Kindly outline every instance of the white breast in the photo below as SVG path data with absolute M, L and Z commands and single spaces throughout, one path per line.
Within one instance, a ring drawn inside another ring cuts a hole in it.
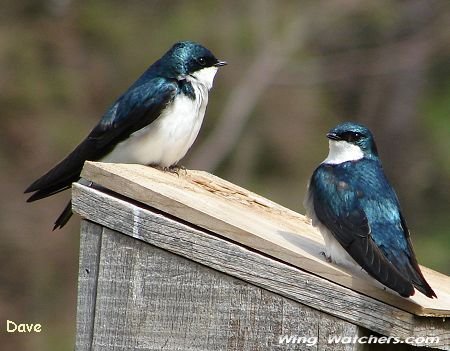
M 196 99 L 191 99 L 183 94 L 179 94 L 175 99 L 162 113 L 159 118 L 144 128 L 130 135 L 128 139 L 120 143 L 108 154 L 101 161 L 105 162 L 128 163 L 135 163 L 147 165 L 157 165 L 163 167 L 168 167 L 175 164 L 182 158 L 183 158 L 195 140 L 202 124 L 208 101 L 208 91 L 212 84 L 213 75 L 208 74 L 205 81 L 193 77 L 189 77 L 195 93 Z M 215 75 L 217 68 L 213 67 Z
M 352 269 L 360 269 L 360 267 L 335 238 L 331 232 L 327 228 L 317 217 L 315 213 L 313 197 L 308 185 L 307 193 L 304 202 L 304 206 L 306 210 L 306 214 L 312 221 L 312 225 L 318 228 L 324 239 L 326 248 L 325 252 L 326 256 L 334 262 Z M 343 141 L 329 140 L 329 153 L 326 159 L 321 163 L 326 164 L 338 164 L 349 161 L 355 161 L 363 158 L 365 156 L 359 146 Z

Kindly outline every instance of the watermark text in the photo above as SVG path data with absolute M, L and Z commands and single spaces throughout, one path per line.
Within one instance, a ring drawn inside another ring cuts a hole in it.
M 42 330 L 42 325 L 37 323 L 36 324 L 30 323 L 20 323 L 9 320 L 7 320 L 6 323 L 6 331 L 9 333 L 40 333 Z
M 438 336 L 431 336 L 409 337 L 402 339 L 398 337 L 388 336 L 376 336 L 372 335 L 368 336 L 350 336 L 332 335 L 327 338 L 326 342 L 329 344 L 402 344 L 402 343 L 420 346 L 421 345 L 423 346 L 433 344 L 438 344 L 440 340 Z M 279 344 L 302 344 L 308 346 L 315 346 L 318 342 L 318 337 L 314 336 L 309 337 L 296 335 L 281 335 L 279 338 Z

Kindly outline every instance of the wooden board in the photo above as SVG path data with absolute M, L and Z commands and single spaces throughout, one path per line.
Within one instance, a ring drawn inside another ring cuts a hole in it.
M 99 256 L 100 254 L 101 236 L 103 229 L 101 226 L 87 221 L 82 221 L 81 226 L 80 250 L 79 267 L 77 305 L 77 331 L 75 347 L 76 351 L 88 351 L 92 350 L 92 344 L 96 294 L 97 294 L 97 283 Z
M 78 184 L 73 184 L 73 209 L 83 217 L 144 243 L 155 246 L 231 276 L 268 290 L 312 308 L 380 334 L 405 339 L 409 337 L 436 337 L 440 340 L 426 346 L 450 351 L 450 319 L 426 317 L 418 317 L 410 313 L 354 291 L 325 279 L 228 240 L 206 230 L 183 222 L 178 219 L 148 207 L 125 198 L 119 199 L 116 194 L 108 194 L 102 191 Z M 110 294 L 106 289 L 100 289 L 99 294 Z M 114 275 L 111 279 L 119 279 L 121 275 Z
M 383 290 L 372 281 L 353 276 L 342 268 L 325 261 L 320 253 L 324 249 L 322 237 L 306 217 L 226 181 L 205 172 L 189 170 L 181 171 L 177 174 L 139 165 L 96 163 L 87 162 L 82 173 L 82 177 L 117 193 L 157 209 L 246 246 L 334 282 L 377 299 L 391 305 L 420 316 L 450 316 L 450 278 L 429 269 L 424 269 L 424 275 L 437 294 L 438 299 L 429 299 L 418 292 L 411 298 L 402 298 L 398 294 Z
M 300 304 L 296 302 L 182 257 L 109 229 L 105 229 L 102 236 L 98 275 L 96 303 L 91 346 L 93 350 L 231 350 L 285 350 L 293 346 L 279 343 L 281 335 L 296 335 L 315 339 L 314 347 L 322 350 L 355 351 L 363 349 L 357 344 L 338 344 L 329 346 L 327 337 L 337 335 L 357 336 L 362 329 L 353 324 Z

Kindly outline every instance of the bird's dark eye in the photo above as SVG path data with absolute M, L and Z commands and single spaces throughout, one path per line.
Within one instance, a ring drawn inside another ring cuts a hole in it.
M 350 133 L 349 137 L 350 141 L 349 139 L 350 142 L 355 142 L 361 139 L 362 135 L 360 133 L 356 132 L 352 132 L 353 133 Z
M 356 132 L 357 133 L 351 133 L 354 135 L 352 135 L 354 140 L 357 140 L 361 138 L 361 134 Z
M 198 60 L 198 62 L 201 66 L 205 66 L 206 64 L 206 59 L 204 57 L 200 57 Z
M 346 132 L 345 134 L 344 132 L 343 139 L 346 140 L 348 142 L 353 143 L 359 141 L 363 136 L 361 133 L 357 132 Z

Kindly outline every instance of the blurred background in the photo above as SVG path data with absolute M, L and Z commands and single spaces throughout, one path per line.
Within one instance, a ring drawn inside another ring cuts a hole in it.
M 284 1 L 143 1 L 3 0 L 0 15 L 0 188 L 2 196 L 0 204 L 0 343 L 3 350 L 72 350 L 74 345 L 79 235 L 79 219 L 75 216 L 62 231 L 51 232 L 53 223 L 68 199 L 69 192 L 28 205 L 23 190 L 75 147 L 97 122 L 104 111 L 140 74 L 176 41 L 188 39 L 200 42 L 229 63 L 216 77 L 203 127 L 196 142 L 182 164 L 187 167 L 207 170 L 304 214 L 302 203 L 307 181 L 315 167 L 327 156 L 328 144 L 324 133 L 341 121 L 352 120 L 364 123 L 374 131 L 385 170 L 397 191 L 411 231 L 419 261 L 430 268 L 450 274 L 450 224 L 450 3 L 446 0 L 372 1 L 368 0 Z M 41 333 L 29 335 L 6 334 L 6 320 L 43 324 Z

